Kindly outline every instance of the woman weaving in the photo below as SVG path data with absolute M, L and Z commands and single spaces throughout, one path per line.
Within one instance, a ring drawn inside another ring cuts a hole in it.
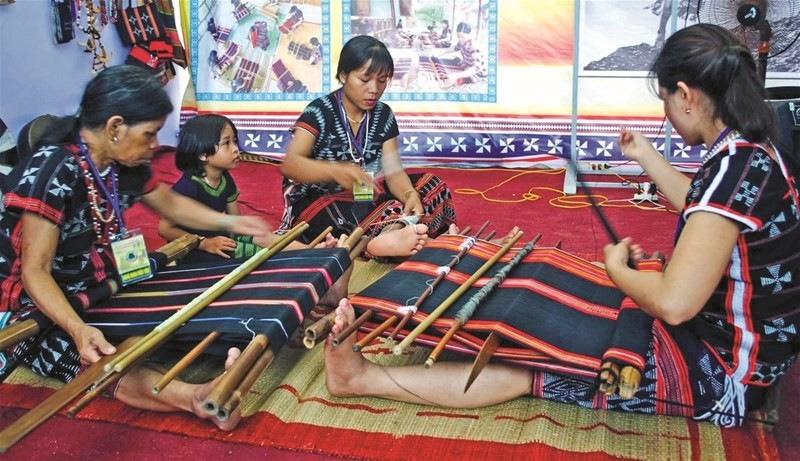
M 113 283 L 118 276 L 125 285 L 147 276 L 149 266 L 142 237 L 131 232 L 121 213 L 139 200 L 173 222 L 199 229 L 227 231 L 256 236 L 268 235 L 271 229 L 258 218 L 222 214 L 176 193 L 153 179 L 149 163 L 158 144 L 157 134 L 173 107 L 161 84 L 147 72 L 135 66 L 117 66 L 105 70 L 87 84 L 77 115 L 62 118 L 53 125 L 37 151 L 10 174 L 4 202 L 5 210 L 0 220 L 0 312 L 12 312 L 12 321 L 37 308 L 58 326 L 16 345 L 11 355 L 38 373 L 67 381 L 75 377 L 82 365 L 91 364 L 117 351 L 100 330 L 85 323 L 68 302 L 67 296 L 83 293 L 99 285 Z M 116 397 L 131 406 L 161 411 L 185 410 L 207 417 L 199 408 L 209 386 L 176 382 L 155 398 L 149 390 L 161 375 L 150 368 L 138 367 L 117 383 Z M 238 415 L 224 423 L 216 422 L 220 428 L 230 429 L 238 423 Z M 228 365 L 238 356 L 238 349 L 228 351 Z M 119 255 L 118 248 L 129 248 Z
M 310 226 L 304 237 L 307 241 L 329 226 L 333 227 L 333 235 L 349 234 L 355 227 L 361 226 L 370 238 L 367 248 L 368 254 L 378 257 L 401 257 L 413 254 L 423 247 L 428 236 L 434 237 L 447 231 L 456 218 L 449 189 L 439 178 L 430 174 L 405 174 L 397 145 L 398 125 L 391 108 L 379 100 L 393 76 L 394 68 L 392 57 L 383 43 L 371 36 L 356 36 L 343 45 L 336 76 L 342 84 L 341 88 L 310 103 L 302 113 L 292 129 L 293 135 L 282 166 L 285 207 L 281 228 L 288 229 L 297 221 L 306 221 Z
M 528 394 L 587 407 L 688 416 L 725 426 L 742 425 L 746 412 L 761 406 L 766 388 L 775 384 L 794 362 L 800 343 L 796 327 L 798 294 L 800 290 L 800 226 L 796 174 L 769 141 L 776 138 L 773 112 L 766 102 L 750 51 L 725 29 L 702 23 L 676 32 L 667 41 L 650 69 L 667 116 L 685 142 L 708 148 L 701 167 L 691 180 L 672 167 L 642 134 L 623 129 L 619 138 L 621 150 L 629 158 L 638 162 L 675 208 L 682 209 L 673 256 L 663 272 L 641 272 L 630 268 L 627 262 L 641 260 L 644 251 L 628 238 L 605 247 L 605 268 L 611 280 L 645 312 L 655 319 L 643 374 L 645 383 L 628 402 L 612 395 L 597 399 L 569 390 L 573 378 L 499 364 L 489 364 L 466 394 L 461 390 L 470 368 L 468 363 L 441 363 L 428 370 L 416 367 L 381 368 L 345 347 L 326 346 L 327 386 L 337 396 L 368 395 L 411 402 L 456 407 L 476 407 L 494 404 Z M 345 299 L 338 308 L 334 335 L 354 321 L 353 309 Z

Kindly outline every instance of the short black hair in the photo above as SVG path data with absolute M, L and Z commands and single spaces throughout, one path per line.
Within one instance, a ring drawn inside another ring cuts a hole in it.
M 383 42 L 369 35 L 360 35 L 352 38 L 346 43 L 342 49 L 338 64 L 336 75 L 338 79 L 342 73 L 347 74 L 362 67 L 369 61 L 370 64 L 366 74 L 381 73 L 386 72 L 392 78 L 394 71 L 394 64 L 391 54 Z
M 206 114 L 193 117 L 185 123 L 181 130 L 179 143 L 176 149 L 175 160 L 176 167 L 181 171 L 194 173 L 204 177 L 206 161 L 199 159 L 203 155 L 210 156 L 215 154 L 221 134 L 225 127 L 230 126 L 233 130 L 235 140 L 238 144 L 238 131 L 230 119 L 218 114 Z

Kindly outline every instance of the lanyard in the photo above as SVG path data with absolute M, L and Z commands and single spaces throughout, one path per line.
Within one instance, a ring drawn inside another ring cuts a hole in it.
M 349 123 L 343 104 L 342 95 L 342 89 L 340 88 L 337 93 L 337 98 L 338 100 L 341 119 L 345 126 L 348 139 L 350 155 L 354 163 L 359 164 L 363 169 L 365 162 L 365 148 L 368 144 L 368 140 L 366 138 L 368 131 L 367 129 L 369 124 L 369 111 L 366 111 L 365 122 L 359 127 L 358 134 L 354 134 Z M 359 153 L 357 158 L 355 152 Z
M 120 225 L 120 232 L 125 233 L 125 225 L 120 206 L 115 165 L 112 163 L 110 167 L 111 185 L 111 192 L 107 188 L 104 180 L 97 169 L 97 168 L 90 156 L 86 146 L 81 137 L 77 143 L 84 158 L 89 166 L 93 176 L 106 198 L 108 202 L 113 209 Z

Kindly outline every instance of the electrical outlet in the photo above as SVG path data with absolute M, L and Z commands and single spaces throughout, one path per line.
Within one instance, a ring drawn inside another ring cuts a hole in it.
M 653 203 L 657 203 L 658 201 L 658 195 L 656 194 L 651 194 L 644 192 L 640 193 L 635 193 L 633 197 L 633 200 L 638 201 L 648 201 Z

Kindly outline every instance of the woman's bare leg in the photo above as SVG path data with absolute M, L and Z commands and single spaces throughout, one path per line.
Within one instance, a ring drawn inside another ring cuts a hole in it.
M 356 319 L 350 300 L 343 299 L 337 308 L 336 322 L 325 346 L 326 384 L 330 393 L 337 397 L 360 396 L 371 396 L 406 402 L 456 408 L 476 408 L 500 403 L 530 393 L 532 382 L 531 370 L 503 365 L 490 364 L 482 372 L 467 392 L 463 391 L 471 367 L 470 363 L 441 362 L 428 369 L 421 365 L 393 367 L 383 367 L 367 360 L 359 353 L 353 352 L 352 347 L 356 340 L 356 334 L 352 335 L 335 347 L 331 344 L 332 338 L 337 335 Z
M 219 378 L 204 384 L 192 384 L 177 380 L 173 380 L 157 395 L 152 394 L 151 389 L 163 376 L 163 374 L 149 367 L 137 367 L 122 377 L 115 394 L 117 399 L 133 407 L 143 409 L 162 412 L 183 411 L 191 412 L 199 417 L 212 420 L 221 430 L 230 431 L 237 426 L 241 418 L 239 409 L 233 412 L 227 420 L 223 422 L 205 412 L 202 407 L 204 401 Z M 239 349 L 231 348 L 226 359 L 225 368 L 229 368 L 240 354 Z

